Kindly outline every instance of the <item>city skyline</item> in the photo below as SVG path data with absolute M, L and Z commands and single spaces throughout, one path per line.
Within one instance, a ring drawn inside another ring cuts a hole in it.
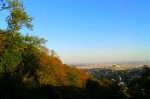
M 150 38 L 149 40 L 150 34 L 150 7 L 149 5 L 150 1 L 146 0 L 103 0 L 69 0 L 71 1 L 65 0 L 52 0 L 36 1 L 23 0 L 26 11 L 29 15 L 34 17 L 33 26 L 34 24 L 34 30 L 32 31 L 23 28 L 20 32 L 24 34 L 28 33 L 31 35 L 35 35 L 44 38 L 49 41 L 45 45 L 50 49 L 54 49 L 64 64 L 65 63 L 97 63 L 104 62 L 127 61 L 139 61 L 150 60 Z M 1 27 L 5 29 L 6 25 L 4 18 L 7 16 L 7 12 L 0 12 L 1 17 L 0 19 L 0 23 L 2 23 Z

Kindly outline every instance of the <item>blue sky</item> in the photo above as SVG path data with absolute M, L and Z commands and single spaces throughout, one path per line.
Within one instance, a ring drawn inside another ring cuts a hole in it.
M 97 63 L 104 62 L 125 61 L 148 60 L 150 60 L 150 5 L 150 0 L 41 0 L 23 0 L 24 4 L 29 15 L 34 17 L 33 25 L 34 23 L 34 30 L 30 31 L 24 28 L 21 32 L 25 34 L 25 33 L 29 33 L 32 35 L 36 35 L 44 38 L 49 41 L 45 45 L 50 49 L 54 49 L 57 53 L 63 63 Z M 1 16 L 0 20 L 4 17 L 6 13 L 1 12 L 2 18 Z M 1 26 L 5 28 L 5 25 Z

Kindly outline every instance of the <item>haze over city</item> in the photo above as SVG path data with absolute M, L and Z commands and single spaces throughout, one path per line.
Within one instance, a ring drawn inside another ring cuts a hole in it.
M 148 0 L 89 0 L 46 0 L 42 1 L 38 0 L 23 0 L 24 4 L 29 15 L 34 16 L 34 22 L 33 20 L 34 28 L 33 32 L 24 28 L 20 33 L 28 33 L 32 35 L 36 35 L 44 38 L 49 41 L 45 45 L 50 49 L 54 49 L 64 64 L 65 63 L 98 63 L 102 62 L 125 61 L 139 61 L 150 60 L 150 38 L 149 40 L 150 34 L 150 5 L 149 7 L 150 1 Z M 1 17 L 0 19 L 8 14 L 5 12 L 0 12 Z M 6 29 L 5 20 L 0 22 L 4 24 L 0 27 Z

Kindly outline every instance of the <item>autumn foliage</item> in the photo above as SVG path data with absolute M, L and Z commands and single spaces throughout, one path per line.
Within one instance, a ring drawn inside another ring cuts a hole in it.
M 70 67 L 66 65 L 62 64 L 61 60 L 59 58 L 53 50 L 49 51 L 47 48 L 43 47 L 42 47 L 39 57 L 40 68 L 37 72 L 38 77 L 40 84 L 45 85 L 61 86 L 64 85 L 66 86 L 71 85 L 83 86 L 85 83 L 85 82 L 89 77 L 86 73 L 74 67 Z
M 62 63 L 60 59 L 57 55 L 54 50 L 50 50 L 45 47 L 46 40 L 45 39 L 30 35 L 29 34 L 23 35 L 18 31 L 25 26 L 25 27 L 31 30 L 33 26 L 30 22 L 34 19 L 27 14 L 23 5 L 23 3 L 18 0 L 0 0 L 0 11 L 8 10 L 10 15 L 5 19 L 7 23 L 7 29 L 0 29 L 0 98 L 3 99 L 62 99 L 109 99 L 113 98 L 118 99 L 136 99 L 140 97 L 142 99 L 148 99 L 150 96 L 150 90 L 149 92 L 150 86 L 149 87 L 150 79 L 150 69 L 145 66 L 143 71 L 145 71 L 141 77 L 132 79 L 127 90 L 123 84 L 119 84 L 113 81 L 107 80 L 109 79 L 104 78 L 100 81 L 87 74 L 81 70 L 75 67 L 66 65 Z

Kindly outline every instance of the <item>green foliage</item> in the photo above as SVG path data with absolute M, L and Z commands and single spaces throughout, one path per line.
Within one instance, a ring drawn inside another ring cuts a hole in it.
M 26 41 L 34 42 L 33 46 L 35 47 L 35 46 L 39 45 L 39 42 L 41 45 L 41 40 L 36 37 L 29 37 L 33 39 L 29 40 L 28 41 L 29 36 L 23 36 L 18 33 L 18 31 L 23 27 L 21 26 L 26 26 L 27 28 L 32 29 L 33 26 L 32 26 L 31 22 L 33 18 L 32 18 L 29 16 L 27 14 L 24 10 L 23 3 L 18 1 L 19 0 L 9 0 L 7 1 L 8 5 L 9 6 L 5 7 L 5 10 L 9 10 L 10 14 L 6 19 L 8 25 L 8 29 L 6 30 L 1 30 L 0 33 L 1 33 L 0 38 L 0 66 L 1 72 L 5 72 L 7 71 L 11 72 L 15 70 L 20 64 L 24 58 L 22 56 L 23 52 L 28 45 L 26 43 Z M 2 7 L 4 7 L 4 1 L 2 0 L 1 2 L 3 3 Z M 36 44 L 38 45 L 35 45 Z
M 73 86 L 79 86 L 79 82 L 78 82 L 80 79 L 80 74 L 79 73 L 75 67 L 70 67 L 66 66 L 66 70 L 68 81 L 69 79 L 69 84 Z
M 9 13 L 9 16 L 7 16 L 6 20 L 8 27 L 7 25 L 7 30 L 11 31 L 11 32 L 16 34 L 16 32 L 17 32 L 24 26 L 28 28 L 29 29 L 33 29 L 33 25 L 31 23 L 33 19 L 33 18 L 28 15 L 27 14 L 25 11 L 25 9 L 23 5 L 23 2 L 21 2 L 18 0 L 10 0 L 3 2 L 1 0 L 2 5 L 1 3 L 2 7 L 1 7 L 2 9 L 0 10 L 4 10 L 4 9 L 9 11 L 10 15 Z M 5 5 L 8 4 L 7 6 Z
M 17 33 L 17 34 L 14 38 L 12 34 L 7 31 L 4 34 L 0 35 L 0 63 L 1 71 L 15 71 L 18 67 L 22 67 L 20 66 L 18 65 L 24 64 L 24 68 L 23 66 L 22 69 L 23 71 L 27 73 L 33 66 L 31 65 L 35 65 L 32 63 L 36 63 L 34 64 L 37 65 L 37 57 L 39 53 L 39 49 L 45 42 L 46 41 L 42 38 L 37 37 L 33 36 L 25 35 L 27 36 L 22 36 L 21 34 Z
M 23 3 L 18 0 L 8 0 L 8 6 L 4 9 L 9 11 L 10 15 L 6 18 L 6 23 L 7 21 L 8 28 L 5 30 L 0 29 L 0 82 L 0 89 L 6 93 L 10 95 L 15 95 L 16 93 L 22 96 L 24 96 L 28 95 L 28 92 L 32 91 L 35 89 L 41 88 L 44 86 L 48 86 L 50 85 L 54 87 L 67 88 L 61 92 L 65 92 L 68 90 L 73 90 L 71 89 L 77 90 L 79 85 L 80 86 L 83 84 L 82 79 L 86 80 L 85 74 L 77 69 L 66 66 L 64 66 L 59 58 L 53 50 L 49 51 L 44 45 L 46 41 L 45 39 L 37 37 L 38 36 L 32 36 L 28 34 L 24 36 L 17 32 L 22 28 L 22 26 L 28 27 L 26 28 L 32 29 L 33 26 L 32 26 L 31 22 L 33 18 L 28 15 L 27 14 L 24 10 Z M 15 87 L 19 87 L 14 92 L 11 90 L 15 90 Z M 12 84 L 4 83 L 6 82 L 10 82 Z M 83 73 L 83 76 L 79 75 Z M 16 95 L 15 98 L 17 97 L 18 98 Z
M 134 99 L 141 98 L 145 99 L 150 97 L 150 68 L 146 66 L 142 67 L 144 71 L 141 77 L 133 78 L 130 82 L 127 88 L 124 83 L 119 83 L 104 78 L 99 81 L 92 77 L 91 77 L 81 70 L 74 67 L 70 67 L 62 64 L 61 60 L 59 58 L 56 54 L 54 50 L 47 49 L 44 45 L 46 41 L 45 39 L 34 36 L 28 35 L 30 34 L 25 35 L 21 35 L 18 31 L 24 26 L 30 29 L 33 27 L 31 23 L 33 18 L 28 15 L 24 10 L 23 3 L 16 0 L 8 0 L 8 6 L 2 5 L 2 10 L 6 9 L 10 11 L 10 15 L 6 19 L 8 25 L 8 29 L 4 30 L 0 29 L 0 90 L 0 94 L 3 93 L 1 98 L 10 98 L 10 97 L 15 99 L 24 97 L 26 99 L 44 99 L 48 99 L 58 92 L 59 92 L 59 96 L 64 95 L 62 96 L 72 95 L 74 98 L 76 93 L 85 93 L 79 95 L 84 95 L 89 96 L 85 99 L 109 99 L 113 98 L 117 99 L 136 98 Z M 3 0 L 0 1 L 3 4 L 2 2 Z
M 32 26 L 31 21 L 34 19 L 28 15 L 27 14 L 24 10 L 25 8 L 23 7 L 23 3 L 18 1 L 19 0 L 8 0 L 8 4 L 9 4 L 7 8 L 8 11 L 9 9 L 10 14 L 6 19 L 8 26 L 8 30 L 12 31 L 10 32 L 15 32 L 20 30 L 22 27 L 23 26 L 28 27 L 26 28 L 32 29 L 33 25 Z
M 2 71 L 12 71 L 17 67 L 15 66 L 19 66 L 18 65 L 21 61 L 21 53 L 18 52 L 14 52 L 10 50 L 5 50 L 0 56 L 0 62 L 1 60 L 0 64 Z
M 17 50 L 20 46 L 21 45 L 18 41 L 18 38 L 12 38 L 11 34 L 7 33 L 6 33 L 2 35 L 0 35 L 1 40 L 0 41 L 0 46 L 1 44 L 0 49 L 1 49 L 0 52 L 0 63 L 1 71 L 13 71 L 18 64 L 20 63 L 21 59 L 21 53 L 18 51 Z

